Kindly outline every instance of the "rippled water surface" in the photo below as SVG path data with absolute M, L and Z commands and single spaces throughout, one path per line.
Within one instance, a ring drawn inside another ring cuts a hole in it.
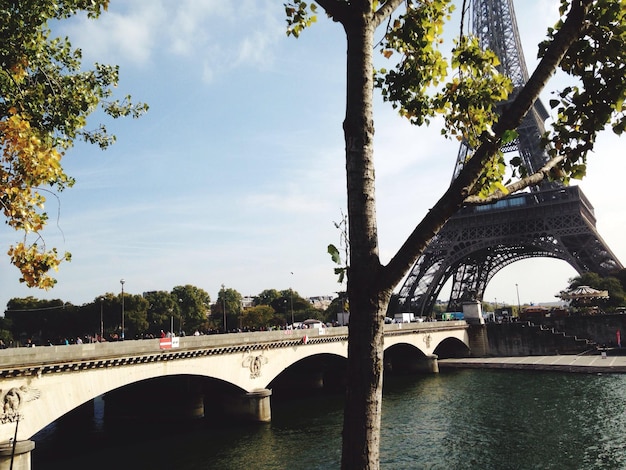
M 432 376 L 394 378 L 385 382 L 382 423 L 381 468 L 390 470 L 411 469 L 626 469 L 626 375 L 589 375 L 520 371 L 457 370 Z M 266 425 L 230 426 L 211 422 L 209 411 L 207 422 L 187 426 L 126 423 L 115 427 L 103 426 L 101 417 L 71 425 L 65 423 L 50 427 L 35 438 L 37 446 L 33 455 L 33 470 L 76 468 L 82 466 L 92 469 L 320 469 L 339 468 L 341 444 L 342 396 L 322 396 L 280 403 L 272 401 L 272 422 Z

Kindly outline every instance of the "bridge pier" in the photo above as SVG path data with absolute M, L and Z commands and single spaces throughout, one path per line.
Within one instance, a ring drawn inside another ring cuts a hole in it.
M 267 422 L 271 421 L 271 411 L 270 398 L 272 391 L 268 389 L 261 389 L 245 394 L 248 402 L 248 411 L 247 416 L 252 421 L 263 422 Z
M 260 389 L 232 398 L 226 399 L 225 408 L 230 414 L 244 421 L 253 422 L 271 422 L 271 416 L 270 395 L 272 395 L 272 391 L 268 389 Z
M 15 442 L 15 448 L 13 448 L 13 442 L 0 443 L 0 470 L 31 470 L 31 451 L 35 448 L 35 443 L 30 440 L 25 440 Z
M 414 363 L 414 371 L 420 373 L 439 373 L 438 358 L 437 354 L 430 354 L 432 355 L 427 355 L 423 358 L 420 359 Z
M 394 356 L 386 358 L 385 363 L 385 372 L 396 374 L 424 374 L 437 373 L 439 372 L 438 359 L 438 355 L 432 354 L 418 357 L 417 355 L 409 357 L 402 355 L 395 354 Z
M 483 324 L 477 324 L 469 326 L 468 330 L 470 353 L 471 357 L 484 357 L 488 356 L 490 351 L 487 325 Z

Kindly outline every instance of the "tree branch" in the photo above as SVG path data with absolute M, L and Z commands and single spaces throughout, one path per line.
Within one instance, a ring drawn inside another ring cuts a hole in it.
M 348 17 L 348 3 L 343 0 L 315 0 L 318 5 L 323 8 L 328 16 L 334 21 L 344 24 L 344 23 Z
M 375 12 L 374 17 L 375 27 L 377 27 L 389 17 L 405 0 L 388 0 Z
M 541 168 L 533 174 L 512 183 L 506 186 L 506 193 L 499 190 L 484 198 L 477 196 L 470 196 L 464 200 L 464 204 L 471 205 L 479 205 L 494 202 L 503 198 L 510 194 L 520 191 L 524 189 L 538 184 L 545 179 L 548 178 L 552 170 L 561 162 L 566 158 L 563 156 L 558 156 L 551 159 Z
M 484 140 L 456 178 L 442 196 L 415 228 L 396 254 L 384 268 L 381 283 L 396 286 L 422 253 L 432 238 L 436 235 L 446 222 L 451 217 L 463 206 L 465 200 L 470 196 L 487 160 L 499 149 L 502 136 L 506 131 L 516 129 L 536 100 L 548 81 L 555 71 L 567 50 L 587 27 L 586 14 L 593 0 L 574 0 L 565 21 L 549 46 L 537 68 L 515 99 L 503 113 L 502 118 L 493 125 L 493 134 Z M 543 178 L 545 174 L 541 171 L 530 177 Z M 559 162 L 549 162 L 553 166 Z

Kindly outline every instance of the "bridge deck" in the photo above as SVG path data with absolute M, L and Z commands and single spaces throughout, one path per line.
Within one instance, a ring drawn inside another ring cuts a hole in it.
M 12 348 L 0 350 L 0 378 L 24 375 L 30 375 L 76 369 L 86 369 L 144 362 L 167 361 L 205 355 L 229 354 L 240 352 L 287 347 L 301 344 L 305 335 L 310 343 L 337 341 L 346 341 L 348 337 L 348 327 L 335 327 L 323 329 L 282 330 L 276 331 L 240 333 L 183 337 L 179 338 L 179 347 L 170 349 L 161 349 L 159 339 L 133 340 L 75 345 Z M 468 327 L 464 321 L 410 323 L 385 325 L 385 336 L 392 336 L 417 332 L 431 332 Z

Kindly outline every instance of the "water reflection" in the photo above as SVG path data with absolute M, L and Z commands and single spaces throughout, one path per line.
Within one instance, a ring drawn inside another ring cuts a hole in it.
M 626 414 L 626 375 L 593 375 L 511 371 L 457 370 L 430 376 L 386 379 L 383 406 L 381 450 L 381 469 L 609 469 L 626 468 L 626 441 L 623 431 Z M 263 425 L 236 426 L 210 419 L 185 426 L 175 425 L 159 426 L 134 423 L 98 428 L 97 419 L 90 426 L 80 422 L 54 426 L 37 436 L 37 445 L 33 457 L 33 470 L 58 469 L 86 465 L 91 469 L 137 469 L 321 469 L 338 468 L 340 462 L 343 395 L 322 396 L 272 403 L 273 421 Z

